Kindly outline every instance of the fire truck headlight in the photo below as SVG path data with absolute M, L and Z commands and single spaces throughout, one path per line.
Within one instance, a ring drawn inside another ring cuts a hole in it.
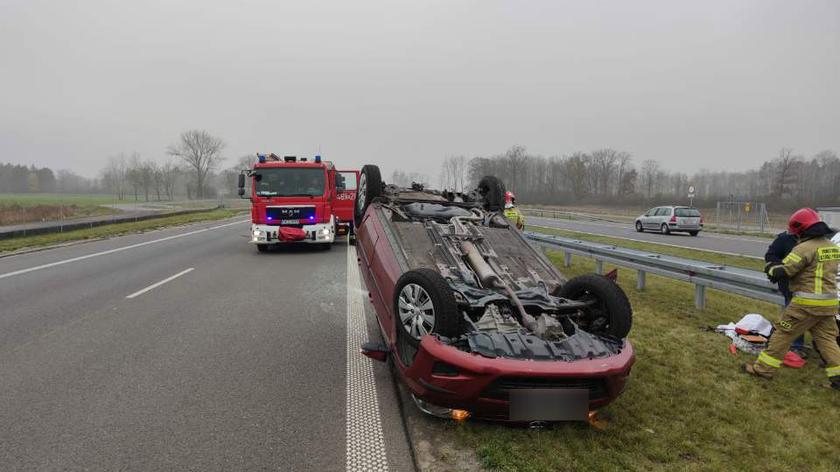
M 324 228 L 322 231 L 322 234 L 326 236 L 329 235 L 329 230 L 328 228 Z

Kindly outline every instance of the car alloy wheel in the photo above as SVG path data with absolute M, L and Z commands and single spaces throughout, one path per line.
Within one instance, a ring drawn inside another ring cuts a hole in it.
M 413 338 L 418 340 L 423 336 L 430 333 L 434 329 L 435 321 L 435 311 L 433 303 L 430 296 L 423 287 L 417 284 L 409 283 L 403 287 L 399 295 L 398 304 L 400 322 L 407 333 Z
M 637 221 L 635 224 L 635 228 L 637 232 L 643 232 L 643 227 L 641 222 Z

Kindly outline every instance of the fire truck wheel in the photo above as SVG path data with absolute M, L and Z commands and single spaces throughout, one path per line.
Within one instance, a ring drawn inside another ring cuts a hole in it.
M 382 183 L 381 174 L 378 166 L 372 165 L 364 165 L 360 174 L 358 188 L 354 206 L 354 221 L 357 228 L 360 224 L 367 208 L 373 200 L 382 195 Z

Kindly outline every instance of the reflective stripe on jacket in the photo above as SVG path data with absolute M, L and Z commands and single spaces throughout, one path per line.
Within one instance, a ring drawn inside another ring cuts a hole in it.
M 840 264 L 840 248 L 824 237 L 818 237 L 801 242 L 784 258 L 781 265 L 775 267 L 782 267 L 790 279 L 789 287 L 793 295 L 791 304 L 806 307 L 815 314 L 834 315 L 837 311 L 838 303 L 837 282 L 838 264 Z

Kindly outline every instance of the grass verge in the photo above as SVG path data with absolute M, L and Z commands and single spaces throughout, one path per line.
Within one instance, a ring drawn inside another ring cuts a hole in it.
M 242 210 L 218 209 L 212 211 L 158 218 L 128 223 L 122 223 L 72 231 L 0 240 L 0 254 L 7 252 L 28 248 L 39 247 L 73 241 L 115 236 L 196 222 L 215 220 L 231 217 L 244 212 Z
M 754 358 L 745 354 L 734 356 L 727 351 L 728 340 L 722 335 L 700 329 L 739 319 L 744 313 L 757 312 L 774 321 L 778 317 L 779 307 L 738 296 L 708 290 L 706 311 L 694 309 L 692 285 L 652 275 L 644 292 L 636 290 L 630 269 L 620 269 L 619 282 L 634 306 L 634 322 L 630 337 L 638 358 L 624 394 L 601 412 L 609 421 L 603 432 L 582 424 L 563 424 L 547 430 L 535 431 L 478 423 L 452 424 L 455 440 L 475 450 L 486 468 L 496 471 L 715 470 L 840 470 L 840 456 L 836 450 L 840 433 L 840 394 L 820 386 L 826 379 L 814 358 L 801 370 L 783 369 L 773 381 L 752 378 L 740 371 L 741 364 Z M 570 276 L 593 272 L 593 260 L 577 257 L 565 273 Z M 560 267 L 562 253 L 549 252 L 549 258 Z
M 603 236 L 552 228 L 532 226 L 526 226 L 526 230 L 565 237 L 613 245 L 627 248 L 654 252 L 662 254 L 708 262 L 714 264 L 726 265 L 756 270 L 763 270 L 764 264 L 762 260 L 747 257 L 723 254 L 717 252 L 676 247 L 654 243 L 641 242 L 618 238 Z

